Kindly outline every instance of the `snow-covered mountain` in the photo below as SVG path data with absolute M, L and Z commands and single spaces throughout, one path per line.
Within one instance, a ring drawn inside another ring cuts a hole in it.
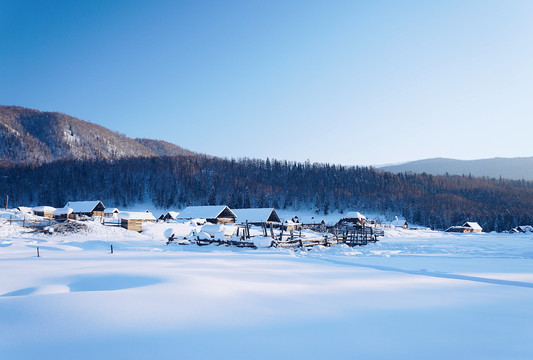
M 11 163 L 40 164 L 62 159 L 117 159 L 127 157 L 150 157 L 170 155 L 191 155 L 195 153 L 164 141 L 144 139 L 133 139 L 96 124 L 88 122 L 58 112 L 46 112 L 15 106 L 0 106 L 0 163 Z
M 417 173 L 426 173 L 434 175 L 443 175 L 447 173 L 451 175 L 470 175 L 478 177 L 504 178 L 520 180 L 533 180 L 533 157 L 518 157 L 516 158 L 497 158 L 474 160 L 460 160 L 444 158 L 437 158 L 427 159 L 409 162 L 402 164 L 379 167 L 380 169 L 396 173 L 410 172 Z

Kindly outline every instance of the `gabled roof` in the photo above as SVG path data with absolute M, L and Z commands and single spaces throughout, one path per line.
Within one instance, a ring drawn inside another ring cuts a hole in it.
M 178 212 L 173 211 L 169 211 L 165 216 L 165 217 L 169 216 L 168 217 L 174 220 L 178 217 L 180 213 Z
M 466 227 L 471 228 L 475 230 L 481 230 L 482 232 L 482 227 L 476 222 L 465 222 L 467 223 L 463 224 L 463 227 Z
M 191 206 L 187 207 L 182 211 L 179 214 L 177 218 L 180 219 L 214 219 L 219 217 L 219 215 L 226 211 L 226 213 L 229 212 L 229 216 L 236 217 L 232 210 L 228 207 L 224 205 L 220 205 L 218 206 Z
M 150 220 L 155 221 L 156 219 L 151 212 L 121 212 L 117 215 L 119 219 L 130 220 Z
M 398 227 L 403 227 L 407 221 L 404 219 L 397 219 L 391 222 L 392 225 Z
M 343 218 L 348 219 L 361 219 L 365 220 L 366 218 L 365 216 L 360 213 L 356 211 L 354 212 L 349 212 L 344 215 Z
M 243 223 L 247 221 L 251 223 L 274 222 L 281 222 L 281 221 L 274 208 L 250 208 L 246 209 L 234 209 L 232 210 L 237 217 L 237 221 Z
M 33 211 L 31 207 L 28 207 L 21 206 L 17 207 L 17 209 L 18 210 L 24 213 L 32 213 L 32 211 Z
M 110 214 L 117 213 L 121 212 L 116 208 L 106 208 L 104 211 L 105 214 Z
M 53 212 L 57 209 L 55 207 L 47 206 L 38 206 L 36 207 L 33 208 L 34 213 L 35 211 L 40 212 Z
M 74 213 L 88 213 L 94 211 L 94 209 L 102 202 L 97 200 L 98 201 L 70 201 L 64 206 L 66 207 L 70 207 L 72 208 Z
M 72 213 L 73 211 L 73 209 L 69 207 L 63 207 L 65 208 L 61 208 L 57 209 L 53 212 L 55 216 L 56 215 L 67 215 Z

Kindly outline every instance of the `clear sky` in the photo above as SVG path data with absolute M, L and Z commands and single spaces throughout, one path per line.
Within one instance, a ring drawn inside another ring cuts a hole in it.
M 0 104 L 21 106 L 64 113 L 99 124 L 132 137 L 145 137 L 165 140 L 199 152 L 228 157 L 274 158 L 303 161 L 349 164 L 384 164 L 431 157 L 474 158 L 533 156 L 532 128 L 533 124 L 533 1 L 452 1 L 334 1 L 266 1 L 46 1 L 0 0 Z

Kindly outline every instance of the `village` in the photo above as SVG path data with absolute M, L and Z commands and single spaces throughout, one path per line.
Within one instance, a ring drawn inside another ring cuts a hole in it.
M 77 231 L 88 221 L 106 226 L 118 227 L 130 231 L 141 232 L 148 227 L 156 227 L 163 230 L 167 245 L 195 245 L 202 246 L 211 244 L 240 247 L 257 248 L 277 247 L 282 248 L 311 248 L 318 245 L 329 247 L 338 244 L 345 244 L 349 246 L 361 246 L 377 242 L 385 233 L 385 229 L 397 228 L 417 230 L 406 221 L 397 217 L 392 221 L 387 222 L 369 219 L 359 212 L 353 211 L 324 219 L 319 216 L 309 218 L 292 215 L 280 217 L 275 208 L 262 208 L 232 209 L 225 205 L 190 206 L 180 211 L 169 211 L 155 215 L 150 211 L 122 211 L 113 207 L 107 208 L 101 200 L 92 201 L 68 201 L 63 208 L 56 208 L 51 206 L 19 207 L 10 210 L 6 209 L 1 215 L 0 224 L 16 224 L 49 234 Z M 462 225 L 450 226 L 445 232 L 458 233 L 482 233 L 483 229 L 477 222 L 466 222 Z M 519 226 L 509 232 L 533 232 L 533 226 Z

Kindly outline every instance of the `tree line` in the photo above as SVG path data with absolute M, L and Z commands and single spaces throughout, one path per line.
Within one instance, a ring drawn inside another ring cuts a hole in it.
M 272 207 L 280 209 L 313 210 L 325 214 L 334 211 L 344 212 L 350 210 L 378 212 L 384 214 L 400 214 L 411 223 L 442 229 L 468 221 L 477 221 L 487 231 L 500 231 L 524 224 L 533 224 L 533 182 L 445 175 L 435 176 L 424 174 L 393 174 L 370 167 L 359 167 L 271 160 L 241 159 L 223 159 L 196 155 L 190 156 L 128 158 L 113 160 L 63 160 L 41 165 L 7 165 L 0 167 L 0 194 L 9 195 L 12 206 L 31 205 L 47 205 L 62 207 L 69 200 L 102 200 L 107 206 L 126 208 L 138 203 L 151 202 L 161 209 L 179 209 L 189 205 L 224 204 L 234 208 L 261 207 Z

